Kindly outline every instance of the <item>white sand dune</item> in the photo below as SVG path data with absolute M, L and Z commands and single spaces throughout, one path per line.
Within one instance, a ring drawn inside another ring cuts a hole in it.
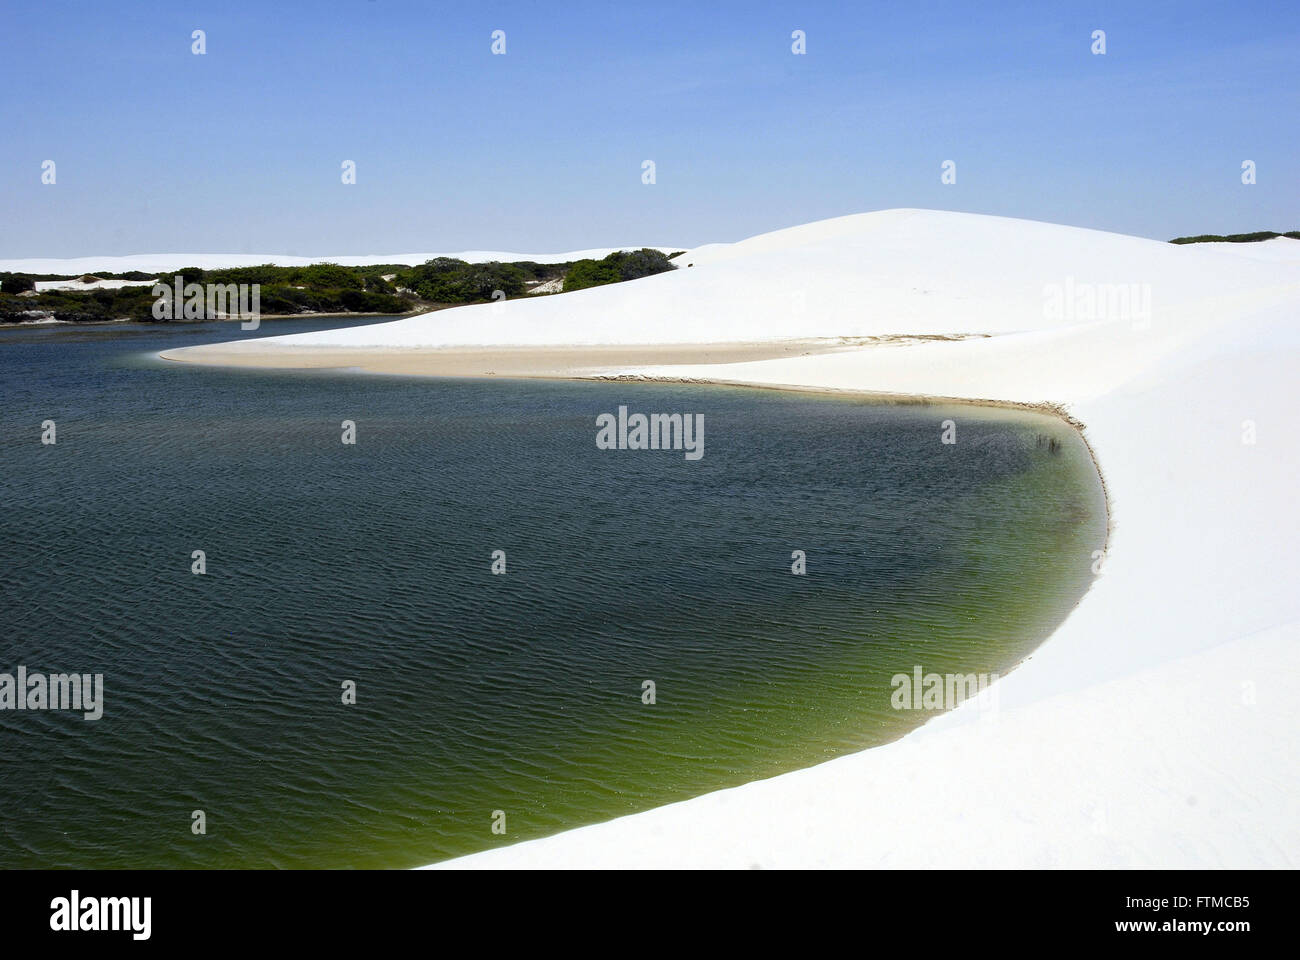
M 1122 294 L 1134 284 L 1155 308 L 1170 312 L 1215 296 L 1247 292 L 1278 281 L 1275 267 L 1186 246 L 1041 223 L 921 210 L 891 210 L 839 218 L 759 236 L 739 243 L 698 248 L 676 259 L 678 270 L 629 283 L 599 287 L 522 303 L 478 305 L 377 325 L 259 340 L 255 349 L 312 345 L 345 348 L 492 345 L 704 343 L 911 334 L 935 335 L 1039 330 L 1077 321 L 1077 315 L 1045 319 L 1045 285 L 1056 285 L 1064 293 L 1086 285 L 1110 285 L 1109 294 Z
M 54 291 L 87 292 L 97 290 L 116 290 L 134 286 L 149 286 L 154 283 L 156 279 L 139 281 L 108 279 L 96 279 L 87 281 L 80 277 L 75 279 L 60 281 L 34 281 L 34 288 L 37 292 Z
M 887 746 L 659 809 L 460 859 L 441 866 L 958 867 L 973 866 L 1154 867 L 1300 865 L 1300 701 L 1288 687 L 1300 673 L 1300 563 L 1295 489 L 1300 453 L 1292 431 L 1300 356 L 1300 261 L 1152 241 L 1048 224 L 934 211 L 894 210 L 833 220 L 690 251 L 674 273 L 547 299 L 468 308 L 360 328 L 257 341 L 289 352 L 303 345 L 390 348 L 463 344 L 701 343 L 729 340 L 975 333 L 983 338 L 881 345 L 747 362 L 608 369 L 607 373 L 1063 405 L 1084 424 L 1108 488 L 1114 529 L 1102 573 L 1076 610 L 1030 659 L 998 684 L 999 710 L 985 714 L 969 703 Z M 1150 309 L 1089 310 L 1074 294 L 1130 286 L 1149 294 Z M 1054 309 L 1054 296 L 1065 288 L 1077 310 Z
M 633 246 L 588 249 L 556 254 L 536 254 L 473 250 L 454 253 L 411 253 L 353 256 L 321 256 L 311 257 L 275 254 L 216 254 L 192 253 L 170 254 L 144 254 L 124 256 L 95 256 L 76 258 L 36 258 L 0 260 L 0 271 L 33 274 L 78 275 L 90 273 L 172 272 L 189 267 L 214 269 L 271 264 L 279 266 L 303 266 L 326 262 L 347 266 L 370 266 L 384 264 L 418 265 L 435 258 L 448 257 L 472 263 L 530 261 L 540 263 L 561 263 L 585 258 L 600 259 L 614 251 L 640 249 Z M 665 253 L 678 252 L 682 247 L 657 247 Z

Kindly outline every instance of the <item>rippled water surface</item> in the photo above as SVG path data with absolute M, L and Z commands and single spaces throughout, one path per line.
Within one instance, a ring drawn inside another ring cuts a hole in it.
M 958 406 L 901 405 L 720 387 L 400 378 L 330 371 L 286 372 L 206 369 L 151 359 L 157 350 L 239 336 L 235 325 L 0 331 L 0 671 L 103 673 L 105 710 L 98 722 L 68 712 L 0 711 L 0 866 L 409 866 L 531 838 L 793 769 L 899 737 L 926 715 L 890 709 L 891 677 L 898 672 L 1006 672 L 1035 647 L 1085 592 L 1106 525 L 1100 485 L 1082 441 L 1059 420 L 1021 412 Z M 623 404 L 633 411 L 703 413 L 706 456 L 690 463 L 679 453 L 598 451 L 594 418 Z M 302 332 L 329 321 L 265 323 L 262 333 Z M 40 444 L 43 420 L 57 422 L 57 445 Z M 791 574 L 792 550 L 807 552 L 807 575 Z M 957 422 L 957 444 L 939 443 L 944 419 Z M 191 574 L 192 550 L 206 551 L 207 575 Z M 357 423 L 357 444 L 339 442 L 343 419 Z M 492 576 L 490 553 L 505 550 L 507 574 Z M 191 812 L 206 813 L 207 835 L 191 833 Z M 341 684 L 356 681 L 357 704 L 341 703 Z M 492 833 L 493 811 L 505 811 L 506 834 Z M 655 681 L 656 703 L 642 703 L 643 681 Z

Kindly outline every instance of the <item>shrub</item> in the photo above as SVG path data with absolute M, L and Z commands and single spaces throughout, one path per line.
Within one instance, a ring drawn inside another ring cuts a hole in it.
M 665 272 L 675 268 L 661 251 L 645 248 L 634 251 L 616 251 L 599 260 L 584 259 L 573 263 L 565 275 L 563 287 L 565 292 L 589 287 L 639 278 Z
M 5 294 L 14 294 L 35 290 L 35 281 L 30 277 L 24 275 L 11 273 L 0 273 L 0 290 Z

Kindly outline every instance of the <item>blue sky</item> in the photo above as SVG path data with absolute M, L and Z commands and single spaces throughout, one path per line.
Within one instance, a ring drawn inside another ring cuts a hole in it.
M 483 248 L 539 252 L 631 243 L 682 245 L 726 241 L 811 220 L 886 207 L 921 206 L 1041 219 L 1161 238 L 1190 233 L 1300 228 L 1300 5 L 1292 2 L 1024 3 L 426 3 L 368 0 L 311 3 L 226 0 L 220 3 L 38 3 L 7 6 L 0 44 L 0 257 L 182 252 L 350 254 Z M 1089 52 L 1094 29 L 1106 30 L 1107 54 Z M 1241 184 L 1241 162 L 1257 163 L 1257 184 Z M 505 30 L 507 54 L 492 55 L 490 34 Z M 206 55 L 190 53 L 194 29 L 206 31 Z M 342 161 L 356 161 L 357 183 L 341 184 Z M 806 31 L 807 54 L 790 52 L 794 29 Z M 44 160 L 56 161 L 57 184 L 40 183 Z M 956 162 L 957 183 L 939 182 L 944 160 Z M 656 163 L 656 184 L 640 182 L 645 159 Z

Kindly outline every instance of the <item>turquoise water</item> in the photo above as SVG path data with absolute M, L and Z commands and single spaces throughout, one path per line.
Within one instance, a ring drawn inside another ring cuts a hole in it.
M 405 867 L 551 833 L 783 772 L 899 737 L 926 715 L 890 708 L 891 676 L 901 671 L 1006 672 L 1042 641 L 1086 590 L 1106 526 L 1101 488 L 1085 446 L 1068 426 L 1039 414 L 965 406 L 899 405 L 723 387 L 402 378 L 340 372 L 215 370 L 155 360 L 157 350 L 242 336 L 232 324 L 0 330 L 0 585 L 0 669 L 104 674 L 104 716 L 95 722 L 62 711 L 0 711 L 0 867 Z M 625 404 L 631 411 L 703 413 L 706 455 L 597 450 L 595 417 Z M 321 320 L 264 323 L 262 334 L 297 332 L 330 324 Z M 957 422 L 958 443 L 939 443 L 943 419 Z M 807 575 L 791 574 L 792 550 L 806 551 Z M 356 445 L 339 442 L 343 419 L 356 421 Z M 57 444 L 40 444 L 43 420 L 56 421 Z M 506 551 L 506 575 L 491 574 L 491 551 Z M 192 551 L 206 551 L 206 575 L 191 574 Z M 191 832 L 192 811 L 204 810 L 207 834 Z M 356 683 L 356 704 L 341 703 L 343 682 Z M 656 703 L 642 703 L 643 681 L 655 681 Z

